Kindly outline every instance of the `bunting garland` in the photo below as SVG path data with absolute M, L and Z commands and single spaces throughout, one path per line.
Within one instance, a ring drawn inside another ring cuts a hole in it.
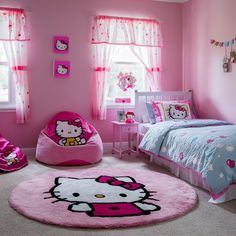
M 233 45 L 236 44 L 236 38 L 235 36 L 232 40 L 228 41 L 222 42 L 212 39 L 210 41 L 211 44 L 215 46 L 222 47 L 228 47 Z

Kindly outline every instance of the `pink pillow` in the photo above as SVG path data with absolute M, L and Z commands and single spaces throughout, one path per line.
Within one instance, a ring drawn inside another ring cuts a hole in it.
M 152 106 L 155 117 L 157 122 L 159 122 L 167 120 L 171 120 L 190 119 L 195 118 L 192 114 L 190 107 L 190 103 L 188 102 L 181 102 L 169 101 L 171 102 L 165 101 L 152 101 Z
M 56 143 L 62 146 L 70 146 L 83 145 L 87 143 L 87 142 L 96 131 L 86 120 L 82 118 L 79 114 L 71 112 L 64 111 L 55 115 L 49 122 L 46 128 L 45 128 L 43 132 Z

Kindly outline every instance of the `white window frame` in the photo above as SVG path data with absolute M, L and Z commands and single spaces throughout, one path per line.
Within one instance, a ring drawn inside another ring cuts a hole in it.
M 3 111 L 14 110 L 16 109 L 15 94 L 15 84 L 13 80 L 12 72 L 10 70 L 9 66 L 9 62 L 1 62 L 0 60 L 0 65 L 7 66 L 8 68 L 8 101 L 0 101 L 0 112 Z

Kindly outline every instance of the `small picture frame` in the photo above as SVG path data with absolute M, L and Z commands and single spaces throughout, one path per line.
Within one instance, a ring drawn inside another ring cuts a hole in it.
M 125 111 L 122 110 L 118 110 L 117 113 L 117 121 L 120 122 L 125 122 Z
M 65 79 L 70 77 L 70 61 L 54 61 L 53 72 L 54 70 L 54 77 L 57 78 L 61 78 Z
M 57 53 L 64 54 L 69 52 L 69 37 L 65 36 L 54 36 L 53 41 L 53 49 L 54 53 Z

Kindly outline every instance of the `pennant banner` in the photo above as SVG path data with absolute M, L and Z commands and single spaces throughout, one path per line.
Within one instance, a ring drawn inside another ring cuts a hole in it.
M 222 42 L 212 39 L 210 41 L 211 44 L 215 46 L 224 47 L 232 46 L 232 45 L 236 44 L 236 37 L 231 40 L 229 41 Z

